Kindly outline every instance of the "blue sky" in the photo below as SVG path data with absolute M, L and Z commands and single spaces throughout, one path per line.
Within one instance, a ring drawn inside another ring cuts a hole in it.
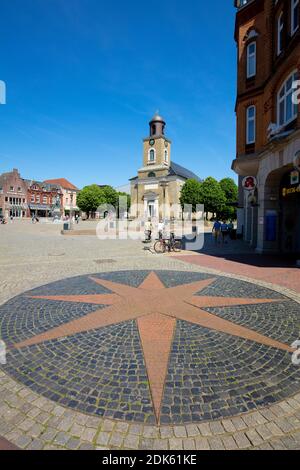
M 167 0 L 148 2 L 141 0 L 114 0 L 107 2 L 100 0 L 1 0 L 1 39 L 0 79 L 7 83 L 7 105 L 0 105 L 0 173 L 16 166 L 25 178 L 42 179 L 65 177 L 80 187 L 90 183 L 122 185 L 135 174 L 142 161 L 142 139 L 148 135 L 148 123 L 157 108 L 167 122 L 166 134 L 173 141 L 172 160 L 194 171 L 201 177 L 212 175 L 219 179 L 225 176 L 234 176 L 230 168 L 235 154 L 235 118 L 236 50 L 233 38 L 234 22 L 233 1 Z

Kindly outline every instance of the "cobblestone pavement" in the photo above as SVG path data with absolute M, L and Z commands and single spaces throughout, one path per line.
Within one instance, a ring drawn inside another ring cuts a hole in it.
M 260 383 L 263 396 L 260 400 L 254 393 L 253 400 L 257 400 L 255 409 L 239 409 L 212 419 L 188 422 L 159 425 L 95 415 L 87 410 L 80 411 L 68 403 L 59 403 L 54 396 L 50 399 L 20 377 L 13 377 L 19 365 L 10 360 L 10 355 L 20 354 L 16 351 L 8 353 L 8 363 L 0 372 L 0 435 L 17 446 L 28 449 L 180 449 L 232 449 L 253 448 L 276 449 L 300 449 L 300 415 L 299 370 L 290 364 L 289 353 L 259 344 L 258 351 L 249 341 L 210 330 L 198 332 L 201 327 L 178 320 L 170 357 L 169 378 L 173 385 L 172 373 L 178 375 L 179 380 L 183 380 L 183 371 L 198 370 L 197 360 L 203 363 L 205 347 L 215 348 L 216 357 L 222 343 L 226 352 L 219 360 L 233 364 L 232 385 L 233 397 L 250 395 L 254 390 L 242 390 L 235 380 L 245 381 L 246 371 L 240 372 L 237 355 L 244 356 L 260 362 L 257 380 L 248 374 L 249 382 Z M 1 252 L 0 303 L 17 302 L 27 294 L 51 295 L 45 286 L 51 282 L 76 276 L 102 272 L 101 277 L 117 276 L 117 283 L 122 281 L 122 271 L 139 270 L 137 276 L 153 270 L 172 270 L 172 276 L 165 275 L 166 288 L 182 283 L 182 275 L 208 278 L 217 276 L 215 270 L 194 266 L 171 257 L 155 256 L 143 252 L 139 243 L 129 241 L 100 242 L 92 237 L 61 237 L 57 232 L 57 227 L 13 224 L 1 227 Z M 268 298 L 273 301 L 267 307 L 259 303 L 255 306 L 243 305 L 236 307 L 209 307 L 204 309 L 223 319 L 227 319 L 288 344 L 297 337 L 299 330 L 299 295 L 288 289 L 258 281 L 255 288 L 242 276 L 232 276 L 222 272 L 215 283 L 207 287 L 199 296 L 227 296 L 233 283 L 240 297 Z M 19 308 L 26 328 L 34 334 L 57 321 L 55 311 L 64 316 L 63 321 L 95 311 L 95 305 L 80 303 L 72 304 L 61 301 L 46 301 L 26 298 L 27 308 Z M 109 326 L 108 330 L 118 329 L 117 334 L 110 332 L 105 337 L 104 355 L 112 353 L 111 338 L 118 342 L 131 336 L 130 356 L 134 350 L 141 378 L 145 376 L 140 347 L 133 321 L 121 325 Z M 22 340 L 26 335 L 14 319 L 5 313 L 4 335 L 18 336 Z M 61 293 L 57 282 L 57 295 L 79 295 L 76 284 L 66 292 L 64 285 Z M 81 340 L 87 333 L 80 333 L 76 346 L 78 350 L 78 366 L 81 346 L 88 347 L 89 342 Z M 169 407 L 165 400 L 172 398 L 175 407 L 175 396 L 169 388 L 164 395 L 163 406 Z M 90 344 L 99 341 L 99 331 L 92 330 Z M 29 321 L 33 311 L 40 313 L 40 323 Z M 201 380 L 213 380 L 212 376 L 207 378 L 202 369 Z M 34 311 L 29 304 L 37 301 L 38 308 Z M 91 291 L 81 290 L 80 295 L 91 295 Z M 27 352 L 32 348 L 43 348 L 37 345 L 24 348 Z M 56 341 L 57 347 L 62 348 L 64 341 Z M 190 359 L 188 364 L 181 360 L 181 356 Z M 196 389 L 196 385 L 189 384 L 189 390 Z M 126 359 L 126 343 L 122 341 Z M 67 351 L 70 335 L 64 346 Z M 239 400 L 232 399 L 233 404 L 240 404 Z

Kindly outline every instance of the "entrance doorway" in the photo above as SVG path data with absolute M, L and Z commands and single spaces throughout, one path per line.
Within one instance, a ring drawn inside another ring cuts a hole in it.
M 298 173 L 298 179 L 294 177 L 293 181 L 291 177 L 291 172 L 287 172 L 282 179 L 280 187 L 281 224 L 281 250 L 286 253 L 296 254 L 300 254 L 300 177 Z
M 148 217 L 152 218 L 155 217 L 155 201 L 151 201 L 153 200 L 150 201 L 149 200 L 147 205 L 148 209 Z

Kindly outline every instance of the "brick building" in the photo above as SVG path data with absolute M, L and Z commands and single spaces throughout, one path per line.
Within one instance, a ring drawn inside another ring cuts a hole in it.
M 53 179 L 45 180 L 45 184 L 46 183 L 53 185 L 57 185 L 61 188 L 63 197 L 63 203 L 62 201 L 64 213 L 65 216 L 71 215 L 79 215 L 80 210 L 77 206 L 77 195 L 80 190 L 65 178 L 59 178 L 57 179 Z
M 3 173 L 0 177 L 0 215 L 7 219 L 11 216 L 18 218 L 26 217 L 28 208 L 27 201 L 27 185 L 21 177 L 17 169 L 13 169 L 11 172 Z
M 300 122 L 299 105 L 294 101 L 296 81 L 300 79 L 300 9 L 299 0 L 236 0 L 235 4 L 237 9 L 235 35 L 238 51 L 238 78 L 236 107 L 237 127 L 237 154 L 232 166 L 239 176 L 239 189 L 238 230 L 243 233 L 244 238 L 248 241 L 260 252 L 281 252 L 300 253 Z M 244 191 L 242 181 L 245 176 L 256 176 L 257 186 L 254 192 Z
M 27 191 L 28 209 L 27 216 L 30 217 L 34 215 L 38 217 L 51 217 L 56 204 L 60 206 L 62 216 L 63 210 L 63 195 L 61 187 L 57 184 L 53 184 L 42 182 L 38 182 L 30 180 L 24 180 L 27 186 Z
M 156 114 L 150 122 L 150 135 L 143 140 L 143 165 L 138 171 L 138 175 L 130 180 L 131 184 L 131 217 L 138 217 L 176 218 L 181 218 L 182 212 L 180 204 L 180 195 L 182 186 L 187 179 L 193 178 L 199 180 L 198 176 L 189 170 L 175 163 L 171 159 L 171 147 L 172 143 L 165 135 L 165 122 L 162 117 Z

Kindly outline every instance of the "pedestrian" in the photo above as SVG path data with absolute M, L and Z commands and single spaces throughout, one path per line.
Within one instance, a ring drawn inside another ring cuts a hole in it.
M 214 222 L 214 223 L 212 231 L 215 241 L 215 245 L 216 244 L 219 242 L 221 229 L 221 224 L 218 219 Z
M 164 227 L 165 229 L 164 223 L 161 219 L 158 224 L 158 230 L 159 240 L 162 240 L 164 232 Z
M 152 228 L 153 230 L 151 219 L 149 218 L 147 222 L 145 224 L 145 232 L 147 239 L 146 237 L 146 241 L 151 241 L 152 237 Z
M 222 242 L 222 244 L 226 244 L 228 243 L 227 240 L 227 236 L 229 235 L 229 231 L 228 226 L 226 222 L 227 221 L 223 221 L 223 223 L 221 225 Z

